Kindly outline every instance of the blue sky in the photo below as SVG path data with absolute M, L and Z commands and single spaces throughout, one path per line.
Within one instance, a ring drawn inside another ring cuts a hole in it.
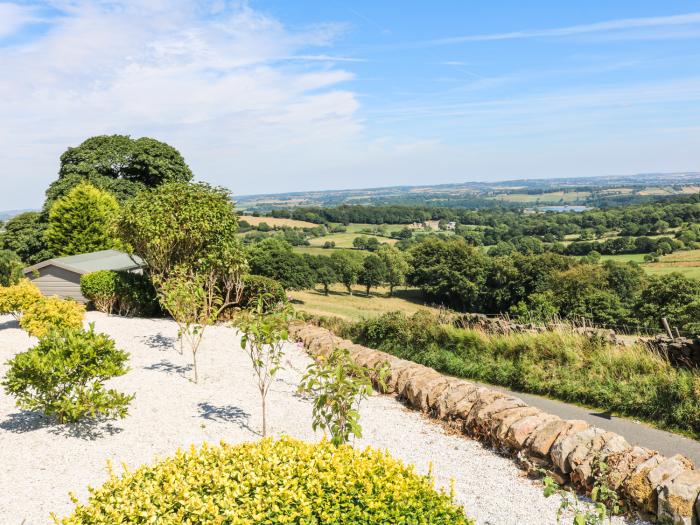
M 0 122 L 0 158 L 8 185 L 0 197 L 0 209 L 39 206 L 48 183 L 55 178 L 61 151 L 96 133 L 119 133 L 160 138 L 179 148 L 199 178 L 227 186 L 237 194 L 522 178 L 700 170 L 700 2 L 658 1 L 523 2 L 407 1 L 221 1 L 135 0 L 0 2 Z

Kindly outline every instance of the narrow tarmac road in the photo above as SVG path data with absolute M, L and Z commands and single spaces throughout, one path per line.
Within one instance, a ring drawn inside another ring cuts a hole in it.
M 528 404 L 565 419 L 577 419 L 584 420 L 593 425 L 621 435 L 632 445 L 637 445 L 656 450 L 666 456 L 670 456 L 680 453 L 691 459 L 695 463 L 696 468 L 700 468 L 700 442 L 680 435 L 658 429 L 636 420 L 613 416 L 590 409 L 543 397 L 536 395 L 511 391 L 499 386 L 484 384 L 484 386 L 518 397 Z

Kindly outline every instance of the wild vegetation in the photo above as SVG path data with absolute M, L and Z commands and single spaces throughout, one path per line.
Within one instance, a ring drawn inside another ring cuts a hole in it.
M 440 318 L 424 311 L 410 316 L 400 313 L 391 313 L 354 323 L 333 324 L 335 330 L 359 343 L 432 367 L 447 374 L 509 387 L 519 391 L 547 395 L 561 400 L 588 405 L 613 413 L 644 419 L 663 427 L 700 437 L 700 375 L 694 370 L 675 368 L 662 356 L 639 344 L 631 347 L 613 345 L 602 339 L 591 337 L 566 328 L 538 333 L 521 333 L 502 335 L 486 334 L 478 330 L 461 328 L 442 322 Z

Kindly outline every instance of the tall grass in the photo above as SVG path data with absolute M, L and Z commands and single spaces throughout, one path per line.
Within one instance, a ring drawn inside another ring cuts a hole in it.
M 520 333 L 501 335 L 490 335 L 474 329 L 457 328 L 443 323 L 433 315 L 421 311 L 411 317 L 399 312 L 392 312 L 379 317 L 354 323 L 335 324 L 335 330 L 359 343 L 432 367 L 447 374 L 505 386 L 521 391 L 545 395 L 562 400 L 591 406 L 618 414 L 644 419 L 663 427 L 700 437 L 700 375 L 697 371 L 675 368 L 663 357 L 641 344 L 630 346 L 615 346 L 602 339 L 592 338 L 563 327 L 542 333 Z

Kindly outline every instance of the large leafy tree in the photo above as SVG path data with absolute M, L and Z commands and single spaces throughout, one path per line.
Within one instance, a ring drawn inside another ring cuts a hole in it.
M 22 271 L 23 265 L 21 260 L 17 254 L 9 250 L 4 250 L 0 249 L 0 285 L 5 286 L 10 286 L 18 283 L 22 276 Z
M 463 309 L 478 310 L 490 262 L 488 256 L 470 246 L 463 239 L 445 240 L 429 237 L 411 249 L 412 262 L 411 283 L 419 287 L 427 297 Z
M 204 183 L 168 182 L 154 189 L 141 192 L 124 206 L 117 224 L 122 241 L 132 247 L 133 252 L 145 260 L 151 273 L 157 280 L 167 278 L 172 272 L 186 270 L 196 273 L 206 271 L 213 267 L 222 274 L 239 273 L 245 265 L 245 259 L 241 243 L 237 237 L 238 219 L 229 192 L 222 188 L 213 187 Z
M 660 328 L 662 318 L 667 318 L 670 323 L 692 334 L 700 333 L 700 293 L 700 281 L 686 277 L 679 273 L 671 273 L 667 275 L 650 277 L 647 285 L 640 295 L 638 306 L 638 316 L 649 325 Z
M 48 248 L 57 255 L 71 255 L 119 247 L 120 243 L 114 232 L 114 224 L 119 211 L 119 205 L 114 196 L 107 192 L 98 189 L 88 183 L 84 182 L 74 188 L 64 197 L 55 202 L 49 212 L 48 226 L 44 234 Z
M 352 295 L 352 286 L 357 284 L 360 273 L 363 268 L 363 256 L 356 252 L 352 252 L 348 250 L 334 252 L 330 257 L 331 264 L 339 281 L 345 286 L 349 294 Z
M 409 265 L 403 253 L 396 248 L 388 245 L 382 245 L 377 253 L 382 260 L 386 268 L 386 281 L 389 286 L 389 296 L 393 296 L 393 291 L 395 287 L 405 284 L 406 279 L 409 269 Z
M 64 195 L 76 185 L 87 180 L 95 186 L 111 192 L 122 202 L 132 197 L 143 187 L 154 187 L 167 182 L 189 182 L 192 178 L 192 172 L 179 152 L 170 145 L 148 137 L 133 139 L 124 135 L 103 135 L 89 138 L 76 147 L 69 147 L 60 158 L 59 179 L 52 184 L 47 191 L 47 208 L 57 199 Z
M 281 239 L 268 238 L 251 246 L 248 252 L 248 257 L 251 273 L 275 279 L 282 284 L 284 288 L 292 290 L 312 288 L 316 282 L 316 276 L 308 260 L 301 255 L 293 252 L 291 245 Z
M 48 248 L 44 236 L 46 228 L 46 223 L 42 219 L 41 213 L 36 212 L 26 212 L 12 218 L 5 223 L 5 230 L 0 238 L 0 243 L 3 249 L 9 250 L 17 254 L 23 262 L 29 265 L 37 263 L 52 257 L 53 253 Z
M 372 287 L 376 287 L 381 285 L 386 281 L 387 275 L 387 268 L 382 258 L 375 254 L 371 254 L 363 260 L 363 267 L 358 277 L 358 282 L 366 287 L 366 295 L 370 296 L 370 291 Z

